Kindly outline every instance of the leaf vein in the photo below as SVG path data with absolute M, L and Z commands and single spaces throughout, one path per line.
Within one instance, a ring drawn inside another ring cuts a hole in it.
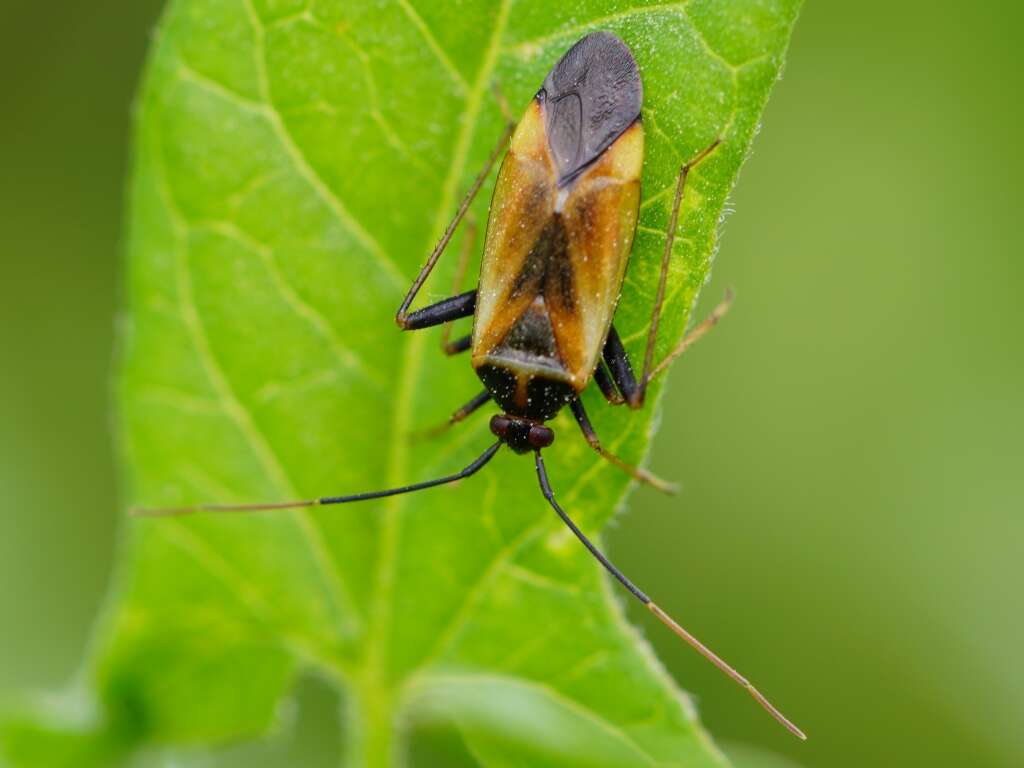
M 363 47 L 345 30 L 338 30 L 337 33 L 353 51 L 360 63 L 371 106 L 369 113 L 371 118 L 382 132 L 389 144 L 414 166 L 431 179 L 436 179 L 436 172 L 415 152 L 409 146 L 401 137 L 398 131 L 386 116 L 381 106 L 378 84 L 371 63 L 371 57 Z
M 434 232 L 441 232 L 455 202 L 457 186 L 465 170 L 485 90 L 496 65 L 502 37 L 506 27 L 511 0 L 501 0 L 493 30 L 478 73 L 464 108 L 460 132 L 455 145 L 448 174 L 443 185 L 433 228 Z M 379 680 L 383 676 L 388 632 L 390 624 L 393 598 L 391 592 L 395 576 L 398 540 L 401 526 L 400 513 L 405 497 L 395 496 L 385 511 L 376 585 L 376 603 L 379 610 L 369 648 L 367 665 L 372 671 L 371 677 Z M 392 430 L 392 447 L 388 475 L 391 482 L 398 482 L 404 472 L 407 451 L 404 436 L 410 428 L 415 389 L 413 371 L 420 366 L 425 336 L 414 334 L 406 343 L 397 389 L 398 400 Z
M 543 533 L 546 527 L 546 519 L 542 519 L 526 527 L 497 552 L 491 563 L 474 584 L 465 590 L 465 597 L 442 632 L 438 633 L 436 641 L 417 666 L 417 671 L 426 670 L 441 658 L 468 623 L 474 610 L 483 598 L 486 592 L 516 555 Z
M 161 173 L 159 179 L 161 192 L 176 233 L 176 274 L 181 315 L 201 365 L 208 378 L 218 402 L 250 446 L 267 475 L 283 494 L 292 497 L 297 495 L 291 482 L 280 461 L 256 426 L 253 418 L 238 399 L 210 348 L 201 317 L 192 295 L 192 278 L 183 240 L 187 236 L 188 224 L 178 209 L 170 192 L 165 175 Z M 348 633 L 355 632 L 357 622 L 354 603 L 348 595 L 320 530 L 306 511 L 300 511 L 291 516 L 297 523 L 325 579 L 325 586 L 333 597 L 341 619 L 341 631 Z
M 655 758 L 639 744 L 626 731 L 576 700 L 555 689 L 548 684 L 537 680 L 491 674 L 458 675 L 454 674 L 436 674 L 423 681 L 424 686 L 434 682 L 440 684 L 459 684 L 478 685 L 482 682 L 490 682 L 503 685 L 519 686 L 542 694 L 591 723 L 629 748 L 648 765 L 655 767 L 658 763 Z
M 425 21 L 409 0 L 398 0 L 399 5 L 412 24 L 416 27 L 431 51 L 451 78 L 456 84 L 462 93 L 468 93 L 469 85 L 444 50 Z
M 577 35 L 611 23 L 635 16 L 645 16 L 651 14 L 681 9 L 688 5 L 688 0 L 681 2 L 673 2 L 656 5 L 638 6 L 628 8 L 592 19 L 584 23 L 565 27 L 543 36 L 520 42 L 506 50 L 506 52 L 521 55 L 529 55 L 537 49 L 563 38 Z
M 342 365 L 379 389 L 383 389 L 385 381 L 384 375 L 366 362 L 342 342 L 333 325 L 320 311 L 300 297 L 295 289 L 281 272 L 276 260 L 273 247 L 253 238 L 230 221 L 212 221 L 199 224 L 238 243 L 258 255 L 267 269 L 275 288 L 287 306 L 312 327 L 330 346 L 335 357 Z
M 342 677 L 348 677 L 348 672 L 338 662 L 310 646 L 306 639 L 287 630 L 277 618 L 271 606 L 266 603 L 248 580 L 214 551 L 182 521 L 172 520 L 159 528 L 161 536 L 190 556 L 196 563 L 224 585 L 250 617 L 268 629 L 277 632 L 282 640 L 282 647 L 298 660 L 308 664 L 314 661 Z
M 336 192 L 325 181 L 296 143 L 279 111 L 273 101 L 267 73 L 266 60 L 265 28 L 250 0 L 244 1 L 254 31 L 256 50 L 256 63 L 259 74 L 260 91 L 266 107 L 265 114 L 282 147 L 296 171 L 313 189 L 332 211 L 345 228 L 369 251 L 377 258 L 390 278 L 398 285 L 404 284 L 405 278 L 402 272 L 380 244 L 352 214 Z

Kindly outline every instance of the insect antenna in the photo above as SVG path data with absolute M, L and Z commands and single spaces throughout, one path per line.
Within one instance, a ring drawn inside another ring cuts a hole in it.
M 202 513 L 242 513 L 314 507 L 361 501 L 386 497 L 414 492 L 454 482 L 473 475 L 489 462 L 501 446 L 500 440 L 494 444 L 465 468 L 454 474 L 431 480 L 389 489 L 348 495 L 282 502 L 226 505 L 214 504 L 161 508 L 136 508 L 131 511 L 132 516 L 149 517 L 162 517 L 181 516 Z
M 655 615 L 658 619 L 720 670 L 746 689 L 753 698 L 782 725 L 793 734 L 802 740 L 806 740 L 806 735 L 761 694 L 748 680 L 681 626 L 658 606 L 611 562 L 590 540 L 559 505 L 551 488 L 544 463 L 540 451 L 535 451 L 536 472 L 543 495 L 564 523 L 602 566 Z

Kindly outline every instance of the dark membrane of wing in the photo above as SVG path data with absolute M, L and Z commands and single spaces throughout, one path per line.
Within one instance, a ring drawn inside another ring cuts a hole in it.
M 596 159 L 639 117 L 643 94 L 638 67 L 628 47 L 616 35 L 606 32 L 595 32 L 577 42 L 550 71 L 538 95 L 545 110 L 545 126 L 549 145 L 559 173 L 559 185 L 565 185 L 573 180 Z

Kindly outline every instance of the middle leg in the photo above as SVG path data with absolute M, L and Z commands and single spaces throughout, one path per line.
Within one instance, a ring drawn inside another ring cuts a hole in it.
M 635 375 L 628 355 L 614 324 L 610 329 L 603 350 L 603 359 L 595 370 L 594 377 L 596 382 L 607 400 L 614 405 L 625 403 L 635 410 L 644 404 L 647 384 L 668 368 L 671 363 L 713 328 L 727 312 L 731 305 L 733 295 L 731 290 L 727 290 L 725 297 L 704 320 L 690 330 L 671 352 L 644 377 L 639 382 Z
M 665 304 L 665 293 L 669 275 L 669 265 L 672 259 L 672 249 L 676 241 L 676 231 L 679 225 L 679 215 L 690 172 L 717 149 L 723 139 L 717 138 L 694 158 L 680 167 L 668 228 L 665 235 L 665 250 L 662 255 L 662 267 L 658 276 L 657 289 L 647 331 L 647 343 L 644 351 L 643 370 L 638 381 L 634 375 L 621 340 L 612 328 L 604 347 L 604 355 L 613 378 L 632 409 L 640 409 L 647 394 L 647 386 L 653 378 L 664 371 L 674 359 L 684 352 L 686 348 L 716 324 L 729 307 L 730 295 L 714 310 L 707 320 L 699 325 L 658 364 L 654 366 L 654 346 L 657 341 L 657 331 Z

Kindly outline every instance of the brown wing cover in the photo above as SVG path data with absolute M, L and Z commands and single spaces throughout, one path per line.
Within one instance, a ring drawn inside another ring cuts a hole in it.
M 632 124 L 583 172 L 570 183 L 560 188 L 546 132 L 544 106 L 534 99 L 519 125 L 501 167 L 492 202 L 479 283 L 472 352 L 474 366 L 497 365 L 526 377 L 539 376 L 565 382 L 579 392 L 586 386 L 596 365 L 613 316 L 632 243 L 638 213 L 644 130 L 639 120 Z

